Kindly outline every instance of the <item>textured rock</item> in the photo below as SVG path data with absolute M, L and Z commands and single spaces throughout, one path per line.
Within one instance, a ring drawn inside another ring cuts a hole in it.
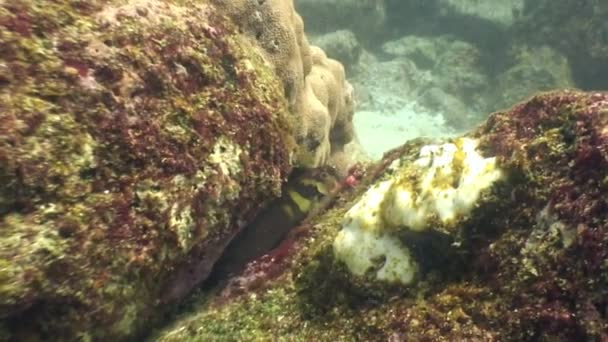
M 556 340 L 607 340 L 606 299 L 608 295 L 608 188 L 606 181 L 608 166 L 608 93 L 564 92 L 540 94 L 508 110 L 492 114 L 487 121 L 459 141 L 478 141 L 476 152 L 501 169 L 502 178 L 481 194 L 481 206 L 474 205 L 471 212 L 445 226 L 441 214 L 431 214 L 430 219 L 435 221 L 421 232 L 407 232 L 407 225 L 395 227 L 394 236 L 409 248 L 412 257 L 419 261 L 419 282 L 406 287 L 393 284 L 378 285 L 365 276 L 352 276 L 344 264 L 336 260 L 332 246 L 347 213 L 369 188 L 394 178 L 399 172 L 391 164 L 409 165 L 422 157 L 420 148 L 429 143 L 419 140 L 411 141 L 388 154 L 379 165 L 369 168 L 359 187 L 342 193 L 334 208 L 301 227 L 291 241 L 272 254 L 258 271 L 257 286 L 249 286 L 243 295 L 211 297 L 201 301 L 196 312 L 179 320 L 160 335 L 161 341 L 178 341 L 191 338 L 212 340 L 224 336 L 264 339 L 279 335 L 287 339 L 318 340 L 360 339 L 365 340 Z M 435 180 L 459 187 L 460 182 L 449 179 L 463 170 L 455 167 L 456 173 L 434 173 Z M 422 175 L 413 173 L 398 184 L 405 186 Z M 272 262 L 277 253 L 281 253 L 280 261 Z M 453 161 L 464 160 L 456 153 Z M 372 219 L 373 212 L 366 212 L 367 217 Z M 272 276 L 263 269 L 273 270 Z
M 521 41 L 534 46 L 539 45 L 548 45 L 556 49 L 568 58 L 573 67 L 575 77 L 580 87 L 591 89 L 605 89 L 608 85 L 606 78 L 598 75 L 605 75 L 608 69 L 608 26 L 605 19 L 608 14 L 608 5 L 602 1 L 584 1 L 568 0 L 557 3 L 549 0 L 541 0 L 537 1 L 527 0 L 520 17 L 516 22 L 515 28 L 518 36 Z
M 323 165 L 327 162 L 332 150 L 340 151 L 344 145 L 352 139 L 352 130 L 350 122 L 354 111 L 351 86 L 346 82 L 343 67 L 337 62 L 327 58 L 320 49 L 311 49 L 304 34 L 302 19 L 294 10 L 292 1 L 271 0 L 267 1 L 245 0 L 232 1 L 224 0 L 215 1 L 238 23 L 246 35 L 256 41 L 282 81 L 286 96 L 290 105 L 290 110 L 294 118 L 298 148 L 295 157 L 296 165 L 310 167 Z
M 327 162 L 332 152 L 339 152 L 352 138 L 352 95 L 341 65 L 308 46 L 301 22 L 290 1 L 160 1 L 156 0 L 106 1 L 65 0 L 49 2 L 34 1 L 0 2 L 0 250 L 0 339 L 131 339 L 204 280 L 231 238 L 278 194 L 293 165 L 317 166 Z
M 458 129 L 470 127 L 472 122 L 477 122 L 482 113 L 494 109 L 493 99 L 481 95 L 488 90 L 490 80 L 482 66 L 481 59 L 481 52 L 476 46 L 449 36 L 442 35 L 434 37 L 405 36 L 397 40 L 386 42 L 383 46 L 383 52 L 394 57 L 393 62 L 404 64 L 408 62 L 413 64 L 416 68 L 408 67 L 412 70 L 407 73 L 412 82 L 405 90 L 411 98 L 416 99 L 431 111 L 442 113 L 449 125 Z
M 513 24 L 517 14 L 522 12 L 525 0 L 506 0 L 495 3 L 482 1 L 458 0 L 439 0 L 437 6 L 444 11 L 443 15 L 457 15 L 485 20 L 501 25 L 509 26 Z
M 228 241 L 270 200 L 276 196 L 291 168 L 298 128 L 306 121 L 309 131 L 320 130 L 310 113 L 293 109 L 305 107 L 314 94 L 324 125 L 316 137 L 322 144 L 304 148 L 327 156 L 330 142 L 342 144 L 348 140 L 349 115 L 347 86 L 340 65 L 317 52 L 313 59 L 302 34 L 301 23 L 288 2 L 277 2 L 265 13 L 262 40 L 240 32 L 247 23 L 215 2 L 138 0 L 130 1 L 61 1 L 0 1 L 0 219 L 0 337 L 17 340 L 109 340 L 136 336 L 171 304 L 178 301 L 206 277 Z M 305 75 L 315 75 L 306 89 Z M 254 19 L 255 8 L 242 15 Z M 327 159 L 319 157 L 310 163 L 322 163 Z M 322 76 L 328 83 L 313 79 Z
M 455 96 L 445 92 L 445 91 L 437 87 L 432 87 L 421 94 L 419 99 L 420 104 L 431 110 L 442 113 L 442 115 L 448 125 L 461 130 L 467 128 L 470 124 L 469 112 L 463 102 Z
M 447 92 L 455 95 L 465 101 L 474 97 L 473 93 L 478 92 L 487 86 L 488 81 L 480 64 L 480 52 L 477 47 L 469 43 L 454 39 L 448 36 L 441 36 L 429 38 L 414 36 L 406 36 L 394 41 L 389 41 L 383 45 L 383 51 L 398 58 L 405 58 L 414 62 L 419 69 L 431 72 L 435 84 Z
M 383 31 L 386 17 L 386 12 L 384 0 L 295 0 L 296 8 L 306 22 L 306 32 L 313 34 L 323 34 L 344 29 L 353 31 L 358 39 L 369 44 L 373 44 L 373 39 L 377 37 Z

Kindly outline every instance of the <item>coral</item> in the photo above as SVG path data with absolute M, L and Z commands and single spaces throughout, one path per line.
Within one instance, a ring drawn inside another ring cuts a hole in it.
M 257 45 L 282 81 L 296 131 L 296 140 L 299 147 L 294 159 L 297 166 L 314 167 L 326 164 L 332 152 L 341 151 L 344 145 L 352 140 L 352 117 L 354 112 L 351 86 L 346 81 L 342 65 L 336 61 L 327 58 L 321 49 L 309 46 L 303 31 L 302 19 L 294 10 L 293 1 L 268 0 L 270 1 L 240 0 L 236 1 L 215 1 L 240 27 Z
M 547 0 L 532 1 L 527 0 L 519 18 L 515 23 L 515 32 L 520 41 L 531 46 L 548 45 L 557 50 L 569 59 L 578 86 L 587 89 L 602 89 L 606 88 L 607 83 L 604 77 L 598 77 L 606 72 L 606 63 L 608 59 L 608 28 L 604 19 L 608 13 L 608 6 L 603 1 L 595 1 L 581 2 L 574 0 L 567 0 L 557 3 Z
M 322 50 L 311 46 L 313 65 L 311 71 L 307 76 L 299 114 L 304 118 L 298 133 L 301 138 L 305 147 L 299 150 L 298 159 L 301 164 L 316 166 L 325 164 L 330 158 L 332 153 L 341 152 L 346 144 L 353 139 L 352 117 L 354 113 L 354 103 L 352 87 L 345 80 L 344 70 L 341 64 L 332 59 L 328 59 Z
M 239 0 L 235 1 L 216 1 L 217 5 L 221 7 L 227 15 L 231 17 L 250 38 L 255 41 L 260 48 L 280 79 L 282 80 L 285 93 L 292 108 L 301 95 L 305 77 L 310 72 L 312 65 L 312 59 L 309 45 L 305 35 L 302 19 L 294 10 L 292 1 L 279 1 L 275 0 L 267 1 Z
M 247 37 L 219 9 L 204 1 L 101 1 L 60 0 L 0 2 L 0 211 L 0 299 L 1 335 L 14 340 L 101 340 L 133 338 L 205 278 L 227 242 L 265 203 L 279 195 L 282 183 L 292 168 L 290 159 L 295 147 L 291 119 L 280 81 Z
M 290 340 L 419 340 L 426 341 L 475 340 L 560 341 L 583 340 L 606 340 L 608 336 L 607 302 L 608 292 L 608 187 L 606 182 L 608 166 L 608 93 L 562 91 L 538 95 L 507 110 L 492 114 L 487 121 L 464 137 L 452 141 L 477 141 L 475 152 L 482 156 L 489 156 L 502 177 L 483 193 L 466 218 L 446 225 L 438 217 L 419 236 L 402 225 L 393 227 L 395 241 L 404 244 L 418 264 L 417 282 L 404 286 L 397 283 L 370 285 L 366 279 L 351 275 L 347 266 L 336 258 L 332 247 L 346 214 L 371 196 L 372 189 L 399 175 L 394 163 L 413 164 L 428 141 L 411 141 L 387 154 L 378 165 L 368 167 L 354 189 L 340 194 L 334 207 L 301 227 L 306 232 L 284 249 L 282 257 L 288 264 L 281 273 L 270 276 L 265 284 L 219 304 L 212 295 L 194 306 L 194 312 L 175 322 L 158 336 L 160 340 L 211 339 L 227 336 L 269 339 L 278 335 Z M 430 238 L 425 235 L 436 229 L 446 230 Z M 412 174 L 407 180 L 415 181 L 422 175 Z M 446 234 L 450 239 L 438 242 Z
M 336 258 L 344 262 L 352 273 L 359 276 L 374 273 L 374 277 L 380 280 L 410 284 L 417 272 L 417 264 L 409 250 L 398 238 L 401 231 L 408 230 L 419 232 L 432 229 L 451 231 L 456 224 L 461 224 L 474 208 L 482 206 L 479 202 L 481 192 L 485 191 L 502 178 L 501 170 L 496 167 L 495 158 L 484 158 L 475 151 L 477 142 L 467 138 L 458 138 L 454 143 L 422 146 L 417 159 L 412 162 L 402 160 L 394 162 L 391 166 L 393 173 L 389 178 L 370 188 L 362 197 L 345 215 L 341 230 L 336 237 L 333 244 Z

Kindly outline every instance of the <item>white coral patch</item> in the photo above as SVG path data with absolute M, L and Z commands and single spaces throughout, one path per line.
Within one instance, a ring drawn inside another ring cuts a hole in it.
M 423 232 L 431 228 L 430 222 L 439 222 L 447 227 L 453 226 L 459 222 L 458 218 L 468 215 L 478 202 L 482 191 L 486 190 L 502 177 L 502 171 L 497 168 L 495 158 L 485 158 L 476 152 L 477 141 L 466 138 L 459 138 L 453 143 L 438 145 L 428 145 L 421 148 L 418 158 L 413 163 L 391 164 L 393 176 L 368 190 L 354 206 L 345 215 L 341 230 L 335 239 L 333 246 L 336 257 L 346 264 L 351 273 L 358 275 L 374 273 L 377 279 L 405 284 L 411 283 L 415 277 L 418 267 L 409 250 L 394 234 L 399 231 L 408 230 Z
M 361 276 L 369 274 L 380 280 L 390 282 L 398 282 L 404 284 L 412 283 L 418 267 L 411 257 L 408 249 L 402 245 L 398 239 L 386 233 L 379 233 L 363 229 L 356 225 L 352 224 L 344 227 L 337 236 L 334 241 L 334 248 L 337 258 L 344 261 L 351 273 Z
M 418 267 L 411 257 L 408 249 L 396 238 L 382 231 L 381 206 L 387 192 L 391 187 L 393 182 L 389 180 L 380 183 L 366 192 L 362 197 L 347 213 L 344 220 L 343 228 L 335 239 L 333 244 L 336 257 L 346 264 L 351 273 L 361 276 L 367 274 L 373 274 L 378 279 L 389 282 L 399 282 L 407 285 L 412 281 Z
M 476 151 L 477 141 L 466 138 L 459 138 L 455 144 L 429 145 L 422 147 L 418 158 L 412 166 L 420 176 L 418 180 L 398 179 L 395 183 L 395 188 L 390 190 L 389 199 L 385 212 L 385 219 L 394 226 L 404 226 L 416 231 L 421 231 L 428 228 L 428 218 L 437 216 L 443 224 L 450 224 L 457 218 L 467 214 L 471 211 L 477 202 L 482 192 L 502 177 L 502 173 L 496 166 L 496 158 L 485 158 Z M 401 173 L 410 178 L 412 173 Z
M 390 180 L 382 182 L 368 190 L 362 197 L 346 214 L 344 219 L 345 225 L 353 225 L 365 230 L 376 231 L 381 227 L 379 220 L 381 212 L 381 205 L 386 195 L 386 193 L 392 186 L 393 182 Z

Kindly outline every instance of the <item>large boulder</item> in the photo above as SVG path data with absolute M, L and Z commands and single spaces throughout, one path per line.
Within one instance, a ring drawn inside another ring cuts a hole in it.
M 601 89 L 608 87 L 608 82 L 604 76 L 608 70 L 608 26 L 605 19 L 608 14 L 608 7 L 603 1 L 585 1 L 567 0 L 558 2 L 546 0 L 526 0 L 521 15 L 515 22 L 516 33 L 521 41 L 531 45 L 549 45 L 568 57 L 574 71 L 574 75 L 579 86 L 589 89 Z
M 224 1 L 95 0 L 89 1 L 64 0 L 60 1 L 0 1 L 0 263 L 0 340 L 106 340 L 134 337 L 205 278 L 231 238 L 278 194 L 293 165 L 317 166 L 326 163 L 331 153 L 349 141 L 352 100 L 341 66 L 317 50 L 310 51 L 302 32 L 302 24 L 290 1 L 250 1 L 237 12 Z M 239 16 L 265 18 L 254 26 L 240 20 Z M 251 28 L 261 29 L 258 36 Z
M 541 94 L 508 110 L 492 114 L 486 122 L 464 136 L 443 141 L 413 140 L 387 154 L 379 164 L 366 169 L 353 169 L 333 208 L 297 229 L 278 249 L 250 264 L 243 274 L 229 283 L 222 291 L 200 298 L 193 311 L 159 334 L 160 341 L 211 340 L 226 336 L 264 340 L 277 336 L 295 340 L 502 340 L 535 341 L 607 340 L 608 320 L 606 316 L 608 286 L 608 93 L 559 92 Z

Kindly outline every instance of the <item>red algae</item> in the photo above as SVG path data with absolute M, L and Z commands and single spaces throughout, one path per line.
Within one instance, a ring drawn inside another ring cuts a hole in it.
M 128 339 L 137 337 L 208 276 L 209 270 L 221 253 L 222 247 L 264 204 L 278 195 L 282 183 L 289 173 L 294 145 L 287 106 L 278 78 L 228 17 L 206 1 L 137 1 L 133 2 L 63 0 L 0 2 L 0 66 L 0 219 L 2 227 L 0 255 L 0 338 L 23 340 Z
M 272 338 L 268 329 L 288 339 L 338 340 L 342 339 L 439 341 L 470 340 L 492 341 L 583 340 L 608 340 L 607 298 L 608 294 L 608 201 L 606 140 L 608 104 L 608 94 L 564 91 L 540 94 L 508 110 L 492 114 L 486 123 L 467 135 L 479 139 L 479 148 L 485 156 L 495 156 L 505 173 L 505 180 L 492 191 L 500 199 L 494 206 L 475 211 L 472 218 L 454 236 L 454 243 L 442 249 L 418 252 L 421 257 L 435 257 L 433 253 L 454 253 L 442 264 L 436 264 L 425 271 L 417 284 L 408 287 L 374 284 L 367 279 L 351 276 L 333 255 L 331 246 L 345 213 L 364 190 L 383 178 L 396 158 L 412 158 L 422 141 L 410 142 L 386 155 L 378 165 L 367 167 L 355 188 L 350 191 L 350 181 L 343 182 L 344 191 L 329 210 L 309 219 L 305 235 L 294 243 L 290 240 L 269 255 L 250 265 L 246 286 L 237 287 L 239 296 L 231 292 L 212 296 L 197 308 L 197 312 L 160 334 L 161 339 L 217 337 L 218 330 L 233 336 L 253 336 L 260 339 Z M 282 264 L 286 253 L 289 261 L 275 277 L 273 266 Z

